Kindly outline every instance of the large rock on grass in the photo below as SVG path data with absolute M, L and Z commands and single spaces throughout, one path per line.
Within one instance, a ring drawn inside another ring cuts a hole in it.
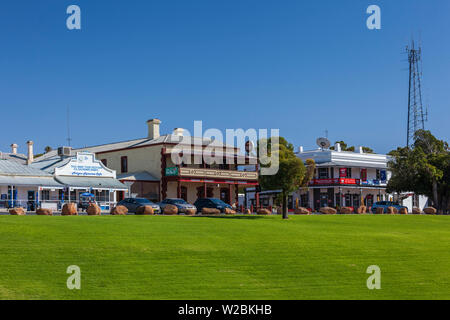
M 110 212 L 111 215 L 126 215 L 128 212 L 128 208 L 124 207 L 126 206 L 119 205 L 117 206 L 112 208 Z
M 26 215 L 25 210 L 23 208 L 19 207 L 15 208 L 13 208 L 9 209 L 10 216 L 11 215 L 22 216 Z
M 135 214 L 138 215 L 153 215 L 154 213 L 154 211 L 152 207 L 147 205 L 146 206 L 142 206 L 138 207 Z
M 343 207 L 340 209 L 340 213 L 343 214 L 351 214 L 353 213 L 353 209 L 350 207 Z
M 186 209 L 185 211 L 185 215 L 187 215 L 192 216 L 196 214 L 197 210 L 198 209 Z
M 236 214 L 236 211 L 232 209 L 228 208 L 225 208 L 224 211 L 225 214 L 228 215 L 232 215 Z
M 86 211 L 89 216 L 97 216 L 101 215 L 101 209 L 97 204 L 91 203 L 88 207 Z
M 75 204 L 73 203 L 67 203 L 63 206 L 61 215 L 63 216 L 67 216 L 78 215 L 78 212 Z
M 294 213 L 298 215 L 308 215 L 310 214 L 309 210 L 303 207 L 299 207 L 294 210 Z
M 36 214 L 40 216 L 52 216 L 53 214 L 53 213 L 51 209 L 44 208 L 40 208 L 36 210 Z
M 421 209 L 417 207 L 413 207 L 412 210 L 412 214 L 420 214 L 422 213 Z
M 337 214 L 337 210 L 333 208 L 329 207 L 323 207 L 319 209 L 319 212 L 323 214 L 325 214 L 332 215 Z
M 219 209 L 213 208 L 208 208 L 204 207 L 206 208 L 202 208 L 202 214 L 205 215 L 212 215 L 219 214 L 221 213 Z
M 178 208 L 174 205 L 169 204 L 165 206 L 163 210 L 163 214 L 168 215 L 177 215 L 178 213 Z
M 357 214 L 363 214 L 367 212 L 367 207 L 365 206 L 360 206 L 356 211 Z
M 399 214 L 406 215 L 408 214 L 408 209 L 406 208 L 402 208 L 399 210 Z
M 424 213 L 427 214 L 434 215 L 438 212 L 437 211 L 435 208 L 431 207 L 427 207 L 423 209 Z
M 384 208 L 382 207 L 377 207 L 376 210 L 376 214 L 384 214 Z
M 390 206 L 387 208 L 387 213 L 390 214 L 396 214 L 398 213 L 398 209 L 394 207 Z
M 261 208 L 257 210 L 257 214 L 260 215 L 271 215 L 271 211 L 265 208 Z

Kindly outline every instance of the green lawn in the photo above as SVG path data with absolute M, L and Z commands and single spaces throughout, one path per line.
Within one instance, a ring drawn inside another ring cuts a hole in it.
M 213 217 L 113 216 L 91 217 L 0 216 L 0 299 L 420 299 L 450 299 L 450 216 L 379 216 L 373 215 L 323 216 L 293 216 L 287 221 L 282 221 L 280 217 Z M 381 290 L 368 290 L 366 285 L 368 265 L 378 265 L 381 269 Z M 70 265 L 78 265 L 81 269 L 81 290 L 68 290 L 66 268 Z

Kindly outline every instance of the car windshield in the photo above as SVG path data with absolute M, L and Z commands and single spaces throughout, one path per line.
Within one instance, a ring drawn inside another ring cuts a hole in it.
M 215 198 L 211 198 L 210 200 L 215 204 L 220 205 L 226 205 L 226 203 L 219 199 Z
M 143 198 L 138 198 L 134 199 L 139 203 L 142 204 L 146 203 L 144 204 L 153 204 L 150 200 Z
M 187 204 L 187 202 L 183 199 L 171 199 L 167 202 L 174 204 Z

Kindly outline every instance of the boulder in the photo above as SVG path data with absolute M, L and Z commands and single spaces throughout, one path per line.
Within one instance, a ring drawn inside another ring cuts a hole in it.
M 398 209 L 394 207 L 391 206 L 387 208 L 387 213 L 390 214 L 396 214 L 398 213 Z
M 185 211 L 185 215 L 187 215 L 191 216 L 196 214 L 197 210 L 198 209 L 186 209 Z
M 202 208 L 202 214 L 205 215 L 210 215 L 219 214 L 221 213 L 219 209 L 213 208 Z
M 382 207 L 377 207 L 376 210 L 376 214 L 384 214 L 384 208 Z
M 323 214 L 331 214 L 329 215 L 337 214 L 337 210 L 333 208 L 329 207 L 323 207 L 319 209 L 319 212 Z
M 138 207 L 135 214 L 138 215 L 153 215 L 154 213 L 153 207 L 145 205 L 147 206 L 142 206 Z
M 178 213 L 178 208 L 174 205 L 169 204 L 165 206 L 163 210 L 163 214 L 168 215 L 177 215 Z
M 251 210 L 249 209 L 245 209 L 244 212 L 244 214 L 252 214 Z
M 307 209 L 303 207 L 298 207 L 300 208 L 296 208 L 294 211 L 295 214 L 302 215 L 309 215 L 310 213 L 308 209 L 307 211 Z
M 406 215 L 408 214 L 408 209 L 406 208 L 402 208 L 399 210 L 399 214 Z
M 9 211 L 10 214 L 13 215 L 21 216 L 26 215 L 25 210 L 23 208 L 19 207 L 15 208 L 11 208 Z
M 74 203 L 67 203 L 63 206 L 61 215 L 65 216 L 78 215 L 78 212 L 76 207 Z
M 340 213 L 343 214 L 351 214 L 353 213 L 353 209 L 349 207 L 343 207 L 340 209 Z
M 414 207 L 412 209 L 412 214 L 421 214 L 422 212 L 420 208 Z
M 363 214 L 367 212 L 367 207 L 365 206 L 360 206 L 356 211 L 357 214 Z
M 50 209 L 40 208 L 36 210 L 36 214 L 42 216 L 52 216 L 53 214 L 53 213 Z
M 228 215 L 232 215 L 236 214 L 236 211 L 232 209 L 228 208 L 225 208 L 224 211 L 224 213 Z
M 119 206 L 113 207 L 110 212 L 111 215 L 126 215 L 128 212 L 128 208 L 124 206 L 120 205 Z
M 427 214 L 433 215 L 437 213 L 437 210 L 435 208 L 431 207 L 427 207 L 423 209 L 424 213 Z
M 101 215 L 101 209 L 97 204 L 91 203 L 88 207 L 86 211 L 89 216 L 92 216 Z
M 260 215 L 271 215 L 271 211 L 267 209 L 263 208 L 261 208 L 257 210 L 257 214 Z

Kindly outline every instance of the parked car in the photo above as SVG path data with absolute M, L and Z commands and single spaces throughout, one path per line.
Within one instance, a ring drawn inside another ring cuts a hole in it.
M 390 207 L 394 207 L 398 210 L 400 210 L 402 208 L 407 208 L 407 207 L 399 205 L 399 204 L 394 202 L 388 201 L 380 201 L 375 203 L 374 203 L 371 210 L 373 212 L 371 213 L 376 213 L 377 208 L 381 207 L 384 208 L 384 213 L 387 213 L 387 208 Z
M 129 213 L 136 213 L 137 209 L 142 206 L 151 206 L 155 214 L 161 213 L 161 209 L 159 205 L 154 203 L 149 200 L 145 198 L 126 198 L 120 201 L 119 201 L 117 205 L 121 205 L 127 207 Z
M 165 206 L 170 205 L 168 204 L 173 205 L 177 207 L 178 209 L 178 213 L 185 213 L 189 209 L 193 209 L 197 210 L 196 206 L 193 205 L 187 202 L 183 199 L 173 198 L 167 198 L 159 203 L 159 205 L 162 211 L 164 211 Z
M 205 208 L 214 208 L 218 209 L 222 212 L 223 212 L 225 208 L 233 209 L 232 208 L 229 204 L 228 204 L 219 199 L 215 198 L 200 198 L 193 204 L 196 206 L 198 214 L 199 213 L 201 213 L 202 209 Z

